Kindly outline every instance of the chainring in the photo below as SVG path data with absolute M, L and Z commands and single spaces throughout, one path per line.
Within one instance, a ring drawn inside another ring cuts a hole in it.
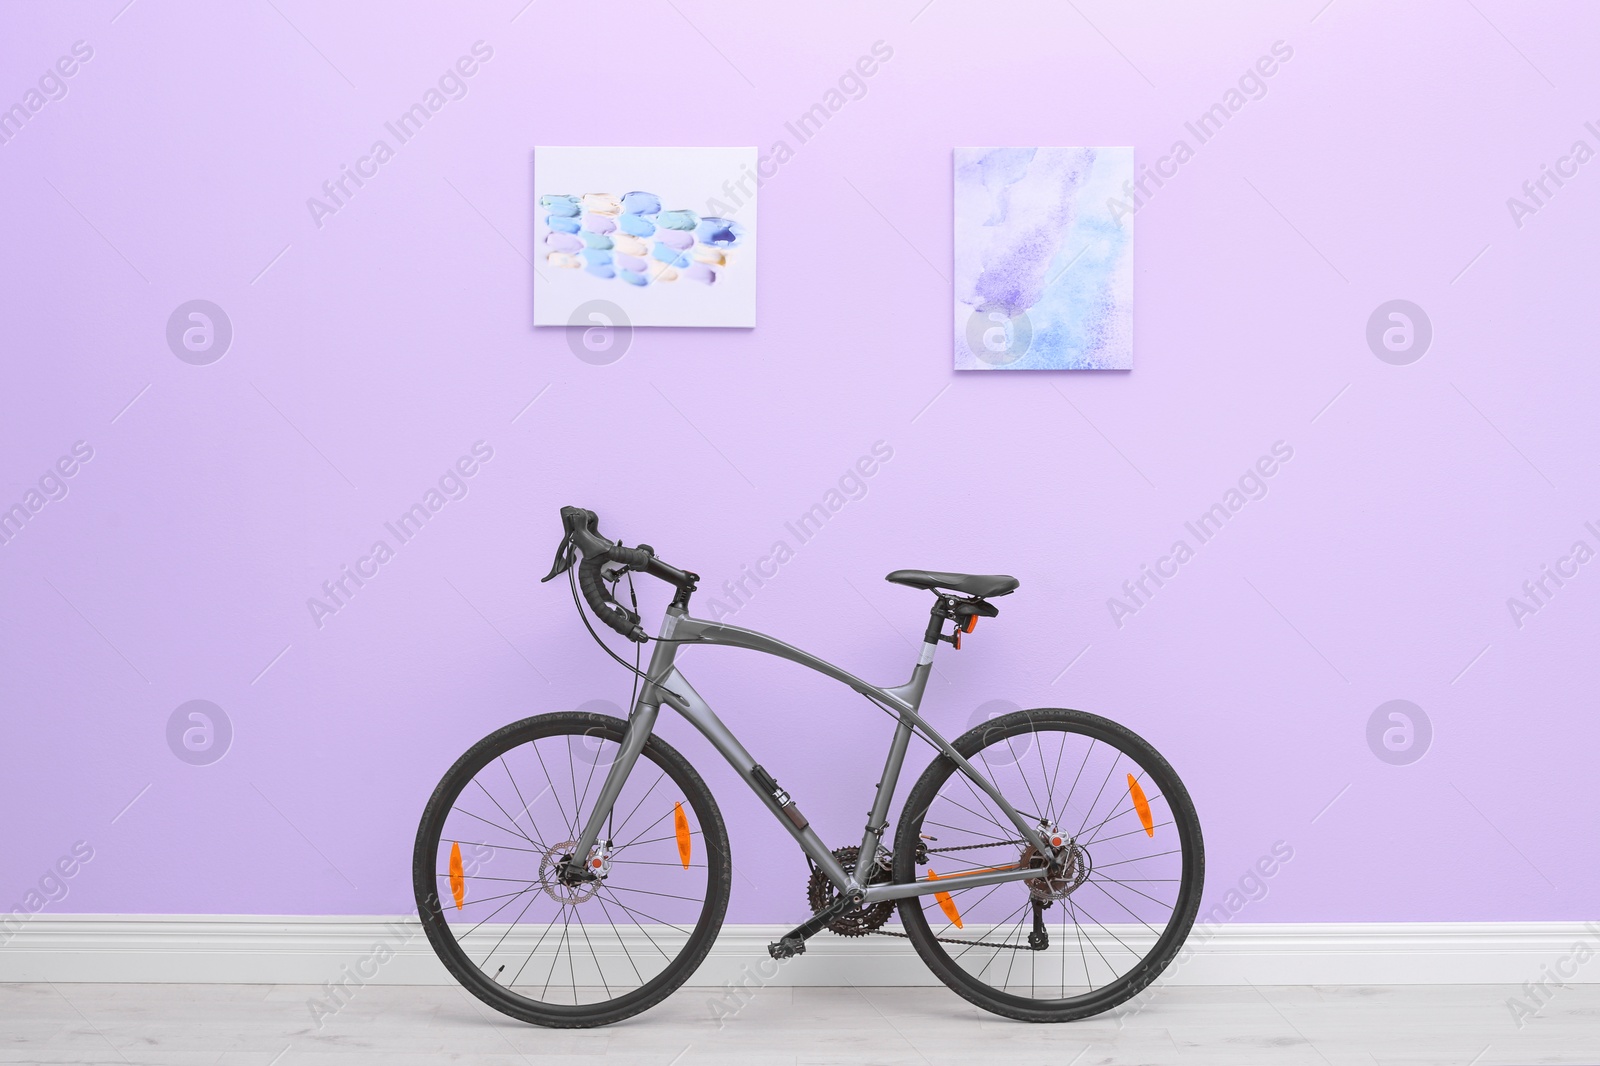
M 829 922 L 827 928 L 839 936 L 858 937 L 875 932 L 893 916 L 896 904 L 894 900 L 883 900 L 867 906 L 846 910 Z M 814 913 L 818 913 L 835 902 L 840 896 L 839 890 L 820 869 L 814 868 L 807 884 L 807 899 Z M 871 873 L 863 882 L 867 884 L 888 882 L 892 877 L 887 850 L 880 849 Z M 849 846 L 835 849 L 832 853 L 847 873 L 855 872 L 859 854 L 859 847 Z

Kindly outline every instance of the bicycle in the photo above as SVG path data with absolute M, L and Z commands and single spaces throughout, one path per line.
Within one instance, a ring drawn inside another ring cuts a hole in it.
M 688 979 L 712 947 L 728 905 L 732 871 L 727 833 L 718 805 L 694 767 L 652 730 L 663 705 L 680 713 L 701 732 L 801 848 L 809 863 L 810 917 L 767 948 L 775 959 L 793 958 L 816 933 L 904 936 L 941 981 L 970 1002 L 1005 1017 L 1038 1022 L 1079 1019 L 1114 1007 L 1146 988 L 1174 958 L 1194 922 L 1203 880 L 1203 842 L 1194 806 L 1174 770 L 1152 746 L 1118 723 L 1073 709 L 1034 709 L 1003 715 L 948 741 L 918 713 L 938 644 L 954 646 L 1020 584 L 1014 577 L 905 570 L 886 579 L 935 594 L 917 665 L 906 684 L 880 688 L 773 636 L 689 616 L 698 575 L 666 564 L 647 544 L 629 549 L 600 535 L 594 512 L 565 506 L 562 537 L 547 582 L 566 573 L 580 617 L 594 639 L 635 677 L 628 719 L 574 711 L 540 715 L 508 725 L 473 745 L 446 773 L 425 808 L 414 847 L 414 892 L 429 942 L 452 975 L 482 1001 L 509 1016 L 549 1027 L 588 1027 L 620 1021 L 658 1004 Z M 828 849 L 797 804 L 700 697 L 674 662 L 681 647 L 727 645 L 778 656 L 841 682 L 895 719 L 894 733 L 860 845 Z M 619 581 L 635 572 L 659 579 L 676 588 L 656 637 L 645 633 L 637 608 L 618 601 Z M 890 849 L 883 844 L 892 797 L 914 732 L 938 752 L 907 795 Z M 597 619 L 636 645 L 632 666 L 602 640 L 582 610 L 585 600 Z M 654 644 L 647 670 L 639 667 L 644 644 Z M 897 910 L 902 929 L 885 928 Z

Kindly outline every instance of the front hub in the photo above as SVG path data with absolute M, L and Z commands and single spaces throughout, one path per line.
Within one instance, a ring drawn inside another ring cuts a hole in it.
M 598 893 L 605 875 L 609 873 L 609 852 L 599 848 L 592 849 L 589 860 L 582 863 L 575 861 L 575 841 L 566 841 L 552 845 L 546 849 L 539 866 L 539 884 L 547 896 L 564 905 L 573 905 L 587 901 Z M 601 862 L 599 866 L 592 865 L 597 859 Z

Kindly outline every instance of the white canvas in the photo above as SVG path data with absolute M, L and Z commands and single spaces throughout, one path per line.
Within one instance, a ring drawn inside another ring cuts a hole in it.
M 1131 369 L 1133 352 L 1133 216 L 1123 201 L 1135 177 L 1132 147 L 1030 147 L 1026 148 L 959 148 L 955 150 L 955 272 L 954 293 L 955 368 L 959 370 L 1024 370 Z
M 756 152 L 755 148 L 595 147 L 538 147 L 534 160 L 535 264 L 534 322 L 538 326 L 570 326 L 592 301 L 610 301 L 633 326 L 754 327 L 756 312 Z M 671 212 L 691 212 L 695 227 L 682 229 L 685 218 Z M 651 195 L 660 203 L 657 213 L 647 214 Z M 573 209 L 568 197 L 575 198 L 578 214 L 563 213 Z

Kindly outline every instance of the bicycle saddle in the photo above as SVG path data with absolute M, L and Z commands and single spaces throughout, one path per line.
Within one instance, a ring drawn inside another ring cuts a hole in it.
M 974 575 L 946 572 L 938 572 L 915 570 L 899 570 L 886 575 L 886 581 L 919 589 L 947 589 L 978 597 L 993 597 L 1007 595 L 1019 587 L 1018 579 L 1008 575 Z

